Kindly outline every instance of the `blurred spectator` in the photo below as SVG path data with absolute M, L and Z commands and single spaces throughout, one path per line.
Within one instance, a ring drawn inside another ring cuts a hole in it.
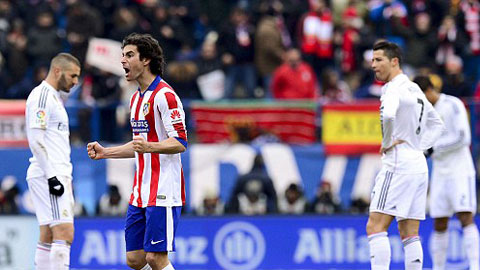
M 346 102 L 352 100 L 352 95 L 348 86 L 344 81 L 340 80 L 338 73 L 332 69 L 326 69 L 322 72 L 321 87 L 321 94 L 323 102 Z
M 12 86 L 7 90 L 5 98 L 16 99 L 26 99 L 34 87 L 35 87 L 41 83 L 47 75 L 49 67 L 44 65 L 38 65 L 33 70 L 33 79 L 30 75 L 26 74 L 21 81 Z
M 297 49 L 289 49 L 286 54 L 286 61 L 274 71 L 272 82 L 272 91 L 274 99 L 315 99 L 318 95 L 318 88 L 316 76 L 313 70 L 309 64 L 303 61 L 302 62 L 300 51 Z
M 120 7 L 113 13 L 112 26 L 112 30 L 111 28 L 107 37 L 118 41 L 122 41 L 124 37 L 133 32 L 141 32 L 141 29 L 139 25 L 138 14 L 134 9 L 127 7 Z
M 370 18 L 374 24 L 376 36 L 381 38 L 385 38 L 392 42 L 396 43 L 403 48 L 405 47 L 405 43 L 403 38 L 397 35 L 394 31 L 393 26 L 394 22 L 393 19 L 399 20 L 403 25 L 408 26 L 408 12 L 406 7 L 404 3 L 400 0 L 369 0 Z
M 196 61 L 198 71 L 197 84 L 203 99 L 208 100 L 218 100 L 224 96 L 225 76 L 222 63 L 217 51 L 216 42 L 218 35 L 215 33 L 211 33 L 205 40 L 202 46 L 200 56 Z
M 257 26 L 255 37 L 255 62 L 257 70 L 262 79 L 264 92 L 264 96 L 271 98 L 272 94 L 270 90 L 271 85 L 272 75 L 275 69 L 282 64 L 284 56 L 285 49 L 291 45 L 291 40 L 286 31 L 281 14 L 284 6 L 278 1 L 272 1 L 272 3 L 268 2 L 263 2 L 260 9 L 262 15 Z
M 352 200 L 351 205 L 349 211 L 349 213 L 354 214 L 368 214 L 369 212 L 369 203 L 364 200 L 365 199 L 359 198 L 357 199 Z
M 463 62 L 461 58 L 457 56 L 453 56 L 448 58 L 445 66 L 445 72 L 443 84 L 442 92 L 446 94 L 451 95 L 458 97 L 471 97 L 473 93 L 472 84 L 468 82 L 464 75 L 462 71 L 463 69 Z
M 436 54 L 436 63 L 440 66 L 442 71 L 444 70 L 446 61 L 447 59 L 456 55 L 460 55 L 464 53 L 465 41 L 466 43 L 463 33 L 457 29 L 457 26 L 453 17 L 448 15 L 443 19 L 443 20 L 438 30 L 437 36 L 437 40 L 438 48 Z
M 283 214 L 303 214 L 305 211 L 307 206 L 307 202 L 304 196 L 303 191 L 300 186 L 292 182 L 285 191 L 284 196 L 280 197 L 278 205 L 279 212 Z
M 327 2 L 324 0 L 309 0 L 310 7 L 310 11 L 304 14 L 300 22 L 300 27 L 301 48 L 306 60 L 313 68 L 319 77 L 324 68 L 331 67 L 334 65 L 333 58 L 334 54 L 333 41 L 334 31 L 333 18 Z
M 25 75 L 30 75 L 27 73 L 29 65 L 29 62 L 27 54 L 27 37 L 25 33 L 25 28 L 24 21 L 19 18 L 15 18 L 12 23 L 12 27 L 7 37 L 6 60 L 7 68 L 9 71 L 9 77 L 7 82 L 4 82 L 9 86 L 17 83 L 25 77 Z M 26 99 L 27 96 L 23 97 L 20 97 Z
M 45 10 L 40 12 L 36 16 L 36 25 L 28 31 L 27 38 L 27 52 L 33 64 L 46 64 L 57 54 L 62 51 L 62 41 L 60 37 L 54 20 L 53 13 L 49 11 Z
M 97 206 L 97 214 L 101 216 L 125 216 L 128 206 L 128 202 L 122 198 L 117 186 L 111 184 L 108 189 L 108 193 L 102 195 Z
M 198 68 L 196 64 L 192 61 L 173 61 L 169 63 L 166 69 L 166 79 L 176 91 L 180 98 L 185 99 L 201 99 L 197 84 L 196 79 L 198 75 Z
M 273 213 L 277 211 L 277 197 L 273 183 L 266 170 L 262 155 L 258 153 L 255 157 L 253 167 L 250 172 L 244 175 L 240 176 L 237 180 L 229 202 L 227 205 L 226 211 L 230 213 L 253 214 Z
M 224 212 L 224 204 L 219 197 L 217 193 L 211 190 L 208 190 L 205 194 L 202 205 L 196 209 L 195 213 L 198 215 L 204 216 L 217 215 L 222 215 Z
M 235 8 L 231 13 L 230 20 L 220 33 L 219 45 L 222 50 L 222 61 L 226 68 L 225 94 L 225 98 L 229 99 L 233 98 L 236 87 L 240 83 L 244 88 L 245 92 L 244 96 L 247 98 L 254 98 L 254 93 L 256 85 L 256 77 L 254 63 L 254 34 L 255 28 L 249 21 L 249 17 L 246 11 L 240 8 Z
M 13 176 L 5 176 L 2 181 L 0 185 L 0 214 L 19 214 L 19 209 L 18 205 L 19 197 L 19 189 L 17 185 L 17 179 Z
M 315 198 L 309 206 L 309 211 L 314 213 L 323 214 L 331 214 L 340 212 L 341 209 L 339 200 L 333 194 L 331 190 L 331 185 L 328 181 L 323 180 L 316 190 Z
M 359 17 L 356 6 L 356 1 L 350 0 L 348 5 L 344 11 L 342 15 L 342 28 L 341 38 L 340 42 L 334 42 L 340 45 L 341 49 L 341 64 L 340 62 L 341 71 L 345 74 L 349 74 L 353 73 L 357 69 L 359 56 L 357 54 L 359 53 L 357 49 L 360 39 L 359 32 L 363 25 L 364 24 L 362 18 Z
M 431 27 L 431 18 L 429 14 L 425 12 L 415 14 L 413 26 L 405 26 L 399 17 L 392 17 L 393 24 L 392 24 L 394 32 L 401 36 L 405 39 L 407 48 L 416 48 L 405 51 L 405 64 L 413 66 L 415 69 L 425 65 L 431 65 L 434 63 L 436 48 L 437 50 L 437 38 L 435 33 Z
M 460 12 L 458 13 L 457 20 L 460 29 L 466 33 L 468 38 L 468 48 L 464 56 L 465 64 L 465 73 L 469 81 L 476 82 L 480 80 L 480 60 L 480 0 L 461 0 L 460 5 Z
M 73 0 L 68 2 L 67 13 L 67 24 L 66 28 L 67 34 L 67 40 L 71 48 L 71 54 L 78 58 L 81 63 L 84 62 L 88 45 L 89 37 L 95 37 L 102 36 L 103 28 L 103 20 L 98 11 L 87 3 L 79 0 Z

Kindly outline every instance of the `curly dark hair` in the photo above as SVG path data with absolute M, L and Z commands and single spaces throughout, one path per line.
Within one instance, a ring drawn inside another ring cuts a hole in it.
M 163 51 L 158 41 L 149 34 L 144 34 L 132 33 L 125 37 L 122 43 L 122 49 L 128 45 L 136 45 L 141 60 L 146 59 L 150 59 L 149 67 L 152 74 L 159 75 L 163 77 L 165 62 Z

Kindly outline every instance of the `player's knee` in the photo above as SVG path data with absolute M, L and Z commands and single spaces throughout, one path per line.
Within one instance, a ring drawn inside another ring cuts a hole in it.
M 434 222 L 434 230 L 438 232 L 443 232 L 447 230 L 448 226 L 448 218 L 447 220 L 441 219 L 435 219 Z
M 143 258 L 134 254 L 128 254 L 127 252 L 126 262 L 129 267 L 133 269 L 140 269 L 146 264 L 145 259 L 146 258 Z
M 169 261 L 168 262 L 168 257 L 167 253 L 158 253 L 148 252 L 146 255 L 146 260 L 149 265 L 154 266 L 163 267 L 167 265 L 168 265 Z
M 464 227 L 467 226 L 473 223 L 473 217 L 472 213 L 468 212 L 460 212 L 462 213 L 458 213 L 457 216 L 461 223 L 463 228 Z
M 366 228 L 367 235 L 370 235 L 375 234 L 380 232 L 385 231 L 378 223 L 370 219 L 369 219 L 367 223 Z

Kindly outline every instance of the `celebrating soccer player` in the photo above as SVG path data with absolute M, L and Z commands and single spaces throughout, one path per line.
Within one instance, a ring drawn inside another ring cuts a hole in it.
M 428 182 L 428 168 L 423 151 L 431 147 L 436 139 L 440 136 L 444 128 L 442 121 L 419 87 L 408 79 L 401 69 L 401 54 L 398 45 L 385 41 L 381 41 L 374 44 L 373 51 L 372 68 L 377 79 L 386 83 L 382 89 L 380 113 L 383 138 L 380 151 L 382 155 L 382 168 L 375 180 L 375 184 L 372 191 L 369 218 L 366 228 L 369 242 L 372 270 L 385 270 L 390 268 L 391 251 L 387 231 L 394 217 L 398 222 L 398 227 L 404 246 L 406 270 L 421 270 L 423 265 L 423 252 L 418 233 L 420 220 L 425 219 L 425 210 Z
M 117 158 L 135 158 L 136 168 L 126 221 L 125 235 L 127 254 L 127 263 L 131 268 L 145 270 L 174 270 L 168 259 L 168 251 L 174 251 L 174 238 L 182 206 L 185 202 L 185 188 L 180 153 L 185 151 L 187 146 L 187 134 L 185 124 L 185 115 L 181 101 L 175 92 L 161 77 L 163 72 L 164 60 L 163 53 L 158 41 L 147 34 L 138 34 L 134 33 L 127 36 L 123 41 L 122 65 L 125 70 L 127 81 L 136 81 L 139 86 L 137 91 L 132 95 L 130 103 L 131 112 L 130 116 L 133 136 L 132 140 L 124 145 L 105 148 L 97 142 L 92 142 L 87 145 L 88 156 L 92 159 Z
M 33 154 L 27 173 L 27 180 L 40 229 L 40 236 L 35 255 L 35 269 L 40 270 L 69 270 L 70 256 L 70 246 L 73 240 L 74 229 L 73 224 L 73 207 L 74 201 L 72 187 L 72 165 L 70 159 L 69 128 L 68 116 L 60 97 L 60 91 L 69 92 L 72 87 L 77 84 L 81 69 L 79 61 L 73 56 L 67 53 L 60 53 L 52 59 L 47 77 L 40 85 L 34 88 L 27 99 L 26 108 L 26 128 L 29 146 Z

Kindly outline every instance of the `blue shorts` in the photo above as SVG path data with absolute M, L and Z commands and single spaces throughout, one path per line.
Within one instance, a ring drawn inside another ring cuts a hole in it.
M 143 250 L 147 252 L 164 252 L 175 251 L 175 247 L 174 238 L 179 219 L 181 212 L 181 206 L 169 207 L 151 206 L 144 208 L 129 205 L 127 212 L 125 229 L 126 251 Z

